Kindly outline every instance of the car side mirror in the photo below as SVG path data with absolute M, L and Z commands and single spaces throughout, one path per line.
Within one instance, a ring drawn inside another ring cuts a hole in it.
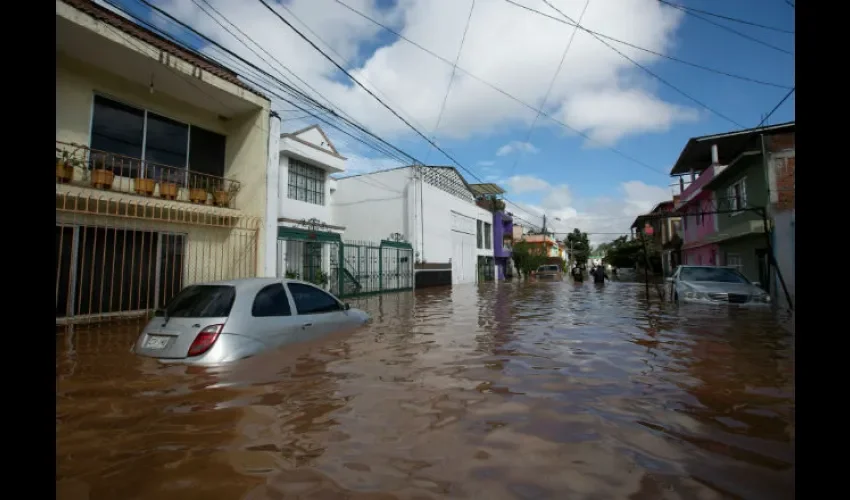
M 753 282 L 752 284 L 757 287 L 761 288 L 761 286 L 760 282 Z
M 346 311 L 351 309 L 351 307 L 349 303 L 345 303 L 344 306 L 344 310 L 346 310 Z

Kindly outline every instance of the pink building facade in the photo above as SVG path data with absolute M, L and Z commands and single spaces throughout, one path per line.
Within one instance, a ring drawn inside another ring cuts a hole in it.
M 710 237 L 717 232 L 716 214 L 700 212 L 711 212 L 715 210 L 714 196 L 712 192 L 702 189 L 714 176 L 717 167 L 709 167 L 700 173 L 698 177 L 682 191 L 677 209 L 686 214 L 695 214 L 683 216 L 682 221 L 683 231 L 682 261 L 686 265 L 719 265 L 718 258 L 718 246 L 711 242 Z

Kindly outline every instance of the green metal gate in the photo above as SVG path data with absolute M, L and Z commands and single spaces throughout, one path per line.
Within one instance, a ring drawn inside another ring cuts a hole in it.
M 396 240 L 383 240 L 379 243 L 360 241 L 344 241 L 341 261 L 343 265 L 340 284 L 341 296 L 347 297 L 352 296 L 413 289 L 414 280 L 413 249 L 409 243 Z
M 402 240 L 399 234 L 392 235 L 390 239 L 378 243 L 362 241 L 342 241 L 338 233 L 322 231 L 280 227 L 278 231 L 277 260 L 278 276 L 300 279 L 324 286 L 330 292 L 340 297 L 346 297 L 412 289 L 414 284 L 414 259 L 412 245 Z

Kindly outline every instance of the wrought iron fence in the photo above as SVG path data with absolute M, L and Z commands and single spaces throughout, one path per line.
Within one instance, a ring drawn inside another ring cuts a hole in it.
M 215 205 L 223 207 L 232 207 L 234 200 L 242 185 L 237 181 L 200 172 L 192 171 L 187 167 L 171 166 L 109 152 L 91 149 L 79 144 L 56 141 L 56 183 L 91 187 L 106 190 L 133 194 L 176 201 L 190 202 L 203 205 Z
M 199 282 L 257 276 L 258 233 L 262 223 L 259 218 L 239 216 L 221 216 L 209 208 L 188 206 L 175 208 L 157 200 L 145 199 L 130 201 L 105 194 L 98 197 L 67 193 L 56 193 L 56 275 L 55 288 L 57 324 L 89 322 L 145 316 L 165 303 L 185 286 Z
M 390 239 L 379 242 L 359 241 L 342 241 L 338 236 L 327 233 L 290 231 L 278 239 L 278 275 L 312 282 L 323 286 L 341 298 L 392 291 L 412 289 L 414 285 L 414 259 L 412 246 L 394 235 Z

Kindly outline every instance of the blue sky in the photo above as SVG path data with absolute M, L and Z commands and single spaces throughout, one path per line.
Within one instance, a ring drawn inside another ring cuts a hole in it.
M 535 114 L 458 71 L 443 114 L 439 115 L 451 67 L 357 16 L 333 0 L 289 0 L 280 12 L 304 32 L 307 26 L 323 39 L 316 42 L 330 53 L 427 136 L 436 135 L 437 142 L 477 176 L 506 187 L 515 212 L 538 224 L 541 212 L 560 218 L 563 231 L 577 226 L 586 231 L 609 232 L 627 231 L 633 217 L 669 195 L 667 173 L 689 137 L 732 130 L 739 127 L 705 110 L 626 61 L 585 33 L 577 34 L 546 103 L 545 112 L 606 144 L 594 144 L 541 116 L 529 140 L 531 152 L 496 155 L 504 145 L 525 141 Z M 651 0 L 589 0 L 582 26 L 681 59 L 752 78 L 790 87 L 794 85 L 794 58 Z M 539 107 L 573 29 L 499 0 L 477 0 L 458 65 L 530 104 Z M 344 77 L 255 0 L 207 0 L 222 14 L 352 117 L 413 156 L 430 164 L 452 164 Z M 617 47 L 681 90 L 742 125 L 752 128 L 788 91 L 742 81 L 634 51 L 612 42 Z M 346 4 L 391 27 L 450 61 L 456 59 L 472 0 L 343 0 Z M 669 0 L 685 6 L 793 31 L 795 11 L 783 0 Z M 264 68 L 270 68 L 222 30 L 191 0 L 156 0 L 157 5 Z M 390 167 L 396 163 L 331 129 L 323 127 L 351 160 L 351 173 Z M 793 53 L 795 36 L 710 17 L 715 22 Z M 200 43 L 133 0 L 114 1 L 219 59 L 222 53 Z M 580 16 L 586 0 L 549 0 L 574 19 Z M 770 118 L 770 124 L 794 120 L 794 96 Z M 523 5 L 559 17 L 543 0 L 516 0 Z M 315 119 L 284 121 L 284 130 L 314 123 Z M 610 146 L 652 167 L 654 171 L 611 152 Z M 304 113 L 282 113 L 288 119 Z M 292 109 L 283 102 L 278 109 Z

